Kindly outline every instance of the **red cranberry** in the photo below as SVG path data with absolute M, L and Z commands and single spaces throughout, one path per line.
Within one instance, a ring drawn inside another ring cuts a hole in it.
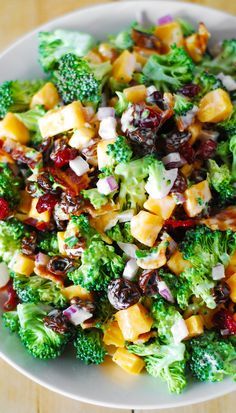
M 195 152 L 192 147 L 188 142 L 186 142 L 180 147 L 179 151 L 180 153 L 184 158 L 187 162 L 189 164 L 193 163 L 195 158 Z
M 10 280 L 7 285 L 6 289 L 8 297 L 7 301 L 3 304 L 4 310 L 11 311 L 15 309 L 18 303 L 18 297 L 14 289 L 13 288 L 13 284 L 12 280 Z
M 3 198 L 0 198 L 0 220 L 4 220 L 5 219 L 9 216 L 10 210 L 8 202 Z
M 233 317 L 233 314 L 228 311 L 230 310 L 225 309 L 221 309 L 221 310 L 214 314 L 213 321 L 220 331 L 222 335 L 236 335 L 236 322 Z
M 198 157 L 201 159 L 206 160 L 213 157 L 215 153 L 217 145 L 217 143 L 211 139 L 209 139 L 201 143 L 200 146 L 197 152 Z
M 38 213 L 42 213 L 46 211 L 52 211 L 58 201 L 56 197 L 53 195 L 48 193 L 43 195 L 38 199 L 38 201 L 36 207 Z
M 193 227 L 198 224 L 197 223 L 196 221 L 192 219 L 182 220 L 177 220 L 170 218 L 165 221 L 165 226 L 167 226 L 173 228 L 189 228 Z
M 72 148 L 64 148 L 66 149 L 59 150 L 54 156 L 54 162 L 56 166 L 60 168 L 68 164 L 70 160 L 73 160 L 77 155 L 77 150 Z
M 138 127 L 143 128 L 152 128 L 150 129 L 156 128 L 160 125 L 161 121 L 161 113 L 159 113 L 149 107 L 150 108 L 145 108 L 141 110 L 140 114 L 140 118 L 138 122 Z M 146 116 L 146 112 L 148 113 Z
M 196 84 L 185 84 L 179 91 L 180 93 L 187 97 L 191 98 L 197 95 L 200 91 L 200 86 Z

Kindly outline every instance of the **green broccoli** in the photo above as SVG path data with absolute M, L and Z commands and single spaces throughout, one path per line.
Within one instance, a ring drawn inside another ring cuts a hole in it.
M 229 144 L 229 148 L 232 154 L 232 162 L 231 175 L 233 182 L 236 182 L 236 132 L 230 139 Z
M 162 298 L 158 298 L 157 300 L 153 301 L 151 309 L 151 313 L 153 317 L 154 321 L 153 326 L 158 329 L 158 335 L 164 344 L 167 344 L 173 342 L 173 335 L 171 329 L 177 320 L 183 319 L 181 315 L 177 310 L 175 306 L 168 303 Z
M 93 189 L 83 190 L 81 192 L 82 196 L 83 194 L 84 199 L 88 199 L 95 209 L 99 209 L 103 206 L 107 204 L 109 200 L 109 198 L 103 194 L 99 193 L 98 189 L 96 188 L 91 188 Z
M 221 50 L 219 54 L 215 57 L 213 59 L 211 58 L 206 58 L 202 60 L 201 66 L 205 69 L 210 71 L 211 73 L 216 74 L 222 72 L 227 75 L 230 75 L 235 76 L 236 74 L 236 39 L 227 39 L 222 42 Z
M 205 72 L 207 71 L 203 71 L 195 77 L 194 82 L 196 84 L 200 87 L 200 91 L 197 95 L 195 100 L 199 101 L 199 100 L 209 92 L 215 89 L 219 88 L 223 88 L 223 85 L 220 79 L 219 79 L 211 73 Z
M 37 245 L 39 249 L 40 250 L 46 253 L 50 256 L 54 256 L 59 254 L 59 248 L 58 244 L 57 233 L 55 232 L 40 232 L 39 235 L 39 240 Z
M 182 343 L 176 344 L 160 345 L 157 341 L 150 344 L 133 344 L 127 346 L 129 351 L 144 358 L 146 369 L 148 373 L 156 378 L 160 377 L 164 381 L 166 382 L 171 393 L 179 394 L 183 391 L 187 384 L 187 380 L 185 370 L 185 345 Z
M 4 117 L 8 112 L 22 112 L 29 109 L 30 102 L 34 94 L 46 83 L 42 80 L 31 80 L 21 81 L 17 80 L 15 81 L 7 81 L 3 82 L 0 86 L 0 117 Z
M 96 328 L 100 328 L 103 329 L 105 324 L 112 318 L 116 310 L 115 310 L 108 299 L 107 294 L 98 294 L 95 298 L 95 304 L 96 308 L 94 316 L 95 316 L 96 322 Z
M 120 256 L 115 253 L 115 249 L 111 246 L 106 245 L 103 241 L 99 241 L 95 239 L 91 241 L 87 249 L 82 253 L 81 260 L 81 266 L 77 269 L 68 273 L 68 277 L 72 280 L 74 284 L 78 284 L 90 291 L 92 290 L 97 291 L 105 291 L 109 283 L 112 279 L 120 277 L 124 268 L 124 262 L 121 256 Z
M 176 116 L 185 116 L 187 113 L 188 112 L 193 109 L 194 105 L 191 101 L 182 95 L 176 94 L 174 95 L 175 99 L 174 108 L 174 112 Z
M 53 305 L 58 308 L 62 308 L 66 306 L 67 301 L 65 297 L 62 293 L 61 288 L 54 282 L 48 279 L 38 276 L 34 275 L 29 277 L 19 274 L 14 273 L 13 278 L 13 287 L 17 294 L 20 300 L 25 303 L 31 302 L 36 304 L 40 302 L 45 303 L 43 304 Z
M 185 296 L 181 296 L 181 290 L 178 300 L 179 305 L 184 309 L 188 306 L 188 299 L 193 295 L 201 299 L 205 302 L 207 307 L 213 309 L 217 306 L 213 296 L 212 291 L 215 285 L 215 283 L 212 278 L 209 272 L 211 270 L 207 270 L 201 267 L 196 267 L 194 268 L 189 268 L 182 273 L 182 279 L 185 280 L 188 286 L 186 284 L 186 292 Z
M 163 195 L 163 190 L 167 195 L 173 185 L 172 173 L 168 170 L 166 170 L 162 162 L 156 159 L 149 165 L 149 173 L 147 183 L 145 187 L 146 191 L 150 194 L 155 198 L 161 198 L 165 195 Z
M 229 117 L 226 120 L 219 123 L 217 125 L 220 129 L 220 130 L 225 132 L 226 136 L 229 138 L 232 136 L 236 135 L 236 106 L 234 106 L 233 111 Z
M 225 164 L 224 164 L 220 166 L 213 160 L 209 160 L 208 163 L 209 166 L 208 171 L 208 180 L 210 184 L 218 194 L 218 199 L 223 205 L 232 201 L 236 194 L 235 189 L 232 184 L 230 171 L 227 165 Z
M 120 188 L 119 197 L 118 197 L 121 209 L 129 209 L 129 208 L 137 210 L 139 208 L 141 208 L 146 200 L 145 184 L 145 180 L 149 174 L 149 166 L 154 162 L 154 158 L 151 156 L 147 156 L 127 163 L 121 163 L 115 167 L 115 173 L 120 181 Z
M 121 31 L 116 35 L 110 35 L 109 38 L 110 43 L 117 49 L 122 50 L 126 50 L 132 47 L 134 44 L 133 40 L 131 36 L 131 28 L 129 28 L 129 29 Z
M 229 148 L 229 141 L 222 141 L 218 143 L 216 150 L 216 155 L 218 155 L 223 162 L 224 163 L 228 166 L 229 169 L 231 169 L 232 159 L 231 160 L 232 156 L 230 155 L 232 155 Z
M 171 50 L 168 54 L 160 55 L 155 54 L 150 57 L 145 65 L 143 69 L 143 73 L 146 77 L 150 83 L 154 84 L 158 90 L 169 91 L 173 91 L 180 89 L 183 85 L 192 81 L 193 80 L 194 64 L 192 60 L 183 48 L 174 45 Z
M 72 216 L 71 219 L 72 223 L 74 223 L 77 227 L 79 231 L 79 235 L 83 237 L 86 241 L 88 246 L 91 241 L 99 240 L 98 241 L 102 240 L 100 235 L 96 230 L 96 229 L 91 226 L 89 220 L 87 216 L 83 214 L 79 215 L 81 216 Z
M 121 116 L 124 111 L 128 108 L 129 103 L 124 94 L 124 93 L 117 91 L 116 92 L 117 97 L 118 95 L 118 100 L 116 104 L 115 105 L 115 111 L 118 116 Z
M 206 333 L 199 338 L 194 338 L 189 341 L 189 352 L 190 356 L 188 364 L 193 375 L 200 381 L 206 382 L 207 381 L 213 382 L 222 381 L 225 375 L 231 375 L 235 380 L 236 376 L 235 362 L 236 360 L 236 349 L 230 341 L 230 340 L 221 338 L 212 332 Z
M 25 226 L 19 221 L 15 218 L 12 218 L 6 221 L 0 221 L 0 260 L 2 260 L 6 263 L 9 264 L 15 252 L 20 251 L 21 247 L 21 242 L 23 238 L 26 234 Z
M 107 148 L 107 154 L 111 156 L 114 160 L 116 164 L 130 162 L 131 159 L 133 154 L 131 149 L 125 137 L 121 136 L 118 136 L 114 144 L 109 144 Z
M 99 330 L 86 330 L 78 329 L 76 338 L 74 342 L 74 345 L 76 349 L 76 357 L 87 365 L 91 364 L 95 364 L 97 365 L 103 363 L 105 356 L 107 353 L 102 341 L 101 335 Z
M 133 243 L 134 240 L 132 235 L 131 234 L 130 224 L 131 223 L 127 222 L 123 224 L 121 224 L 117 223 L 117 224 L 106 232 L 106 233 L 108 236 L 108 237 L 117 242 Z
M 42 141 L 42 136 L 39 129 L 38 122 L 41 117 L 45 115 L 46 111 L 41 105 L 37 105 L 36 107 L 25 112 L 19 113 L 15 113 L 19 120 L 21 120 L 31 133 L 31 137 L 30 140 L 31 144 L 35 145 L 35 146 L 41 143 Z
M 221 132 L 223 131 L 226 136 L 227 140 L 219 143 L 217 149 L 217 153 L 228 166 L 230 168 L 231 172 L 232 181 L 235 182 L 236 180 L 236 107 L 234 107 L 233 111 L 229 118 L 222 122 L 218 123 L 218 127 Z
M 180 24 L 182 32 L 183 32 L 184 37 L 188 37 L 189 36 L 195 32 L 195 30 L 192 24 L 190 23 L 186 20 L 181 18 L 179 18 L 175 20 Z
M 0 197 L 4 198 L 9 203 L 11 208 L 12 208 L 16 207 L 20 200 L 20 194 L 19 189 L 20 191 L 21 183 L 22 181 L 20 177 L 15 175 L 11 168 L 5 163 L 0 163 Z
M 180 274 L 177 278 L 176 275 L 170 273 L 166 273 L 164 269 L 159 269 L 159 274 L 161 278 L 167 285 L 171 292 L 173 297 L 177 302 L 179 306 L 182 310 L 185 310 L 188 306 L 193 293 L 190 287 L 188 280 L 187 280 Z
M 39 60 L 44 70 L 47 72 L 55 68 L 59 59 L 64 55 L 68 53 L 74 53 L 76 56 L 81 57 L 85 56 L 96 44 L 96 40 L 90 34 L 67 30 L 58 29 L 53 31 L 47 32 L 39 32 Z
M 53 79 L 64 102 L 68 103 L 79 100 L 85 104 L 91 102 L 95 104 L 99 103 L 101 99 L 102 87 L 106 76 L 112 67 L 108 61 L 101 64 L 90 64 L 84 59 L 78 57 L 72 53 L 68 53 L 61 58 L 58 62 L 58 68 L 53 73 Z
M 43 307 L 32 303 L 26 303 L 22 304 L 18 304 L 17 309 L 20 327 L 19 330 L 19 336 L 26 348 L 33 357 L 43 359 L 52 359 L 61 355 L 70 337 L 68 332 L 61 334 L 54 331 L 44 324 L 44 320 L 48 313 Z
M 3 322 L 4 326 L 10 329 L 11 332 L 17 332 L 19 329 L 19 322 L 18 315 L 17 311 L 7 311 L 9 312 L 5 312 L 2 314 Z
M 107 81 L 108 86 L 113 94 L 117 92 L 122 92 L 124 89 L 129 87 L 129 83 L 125 83 L 117 80 L 113 77 L 111 76 L 109 76 L 108 83 Z M 125 103 L 125 99 L 123 102 L 119 102 L 123 104 Z M 124 100 L 124 97 L 123 98 Z

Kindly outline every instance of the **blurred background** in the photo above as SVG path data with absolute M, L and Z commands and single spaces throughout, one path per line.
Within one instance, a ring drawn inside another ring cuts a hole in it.
M 0 413 L 106 413 L 147 413 L 147 411 L 137 411 L 110 409 L 83 404 L 63 397 L 49 391 L 34 383 L 17 372 L 0 359 Z M 111 2 L 113 0 L 7 0 L 0 0 L 0 51 L 4 50 L 7 46 L 16 40 L 20 36 L 40 25 L 56 17 L 80 8 L 98 4 Z M 209 402 L 184 408 L 175 409 L 171 409 L 155 412 L 164 413 L 231 413 L 235 412 L 236 398 L 236 393 Z M 236 15 L 236 0 L 190 0 L 187 2 L 203 5 L 220 9 Z

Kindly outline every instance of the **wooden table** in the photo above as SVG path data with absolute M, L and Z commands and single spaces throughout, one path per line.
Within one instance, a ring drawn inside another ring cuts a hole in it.
M 47 390 L 26 378 L 0 359 L 0 413 L 64 413 L 68 412 L 79 413 L 106 413 L 132 412 L 127 410 L 123 410 L 111 409 L 84 404 L 71 400 Z M 8 0 L 0 0 L 0 49 L 4 49 L 9 44 L 19 36 L 41 24 L 64 13 L 72 11 L 80 7 L 99 3 L 102 1 L 96 0 Z M 174 409 L 165 410 L 166 413 L 232 413 L 235 411 L 236 399 L 236 393 L 206 403 L 202 403 L 196 406 Z M 215 7 L 236 14 L 236 2 L 232 0 L 227 1 L 223 0 L 189 0 L 190 2 Z M 145 411 L 137 411 L 134 413 L 145 413 Z M 103 4 L 111 0 L 102 0 Z M 162 413 L 159 409 L 157 412 Z

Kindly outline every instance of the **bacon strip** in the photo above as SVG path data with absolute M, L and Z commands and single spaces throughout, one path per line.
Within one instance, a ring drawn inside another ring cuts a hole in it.
M 209 227 L 210 229 L 215 230 L 219 230 L 223 231 L 230 230 L 236 232 L 236 206 L 229 206 L 229 207 L 215 215 L 206 219 L 203 219 L 199 222 Z

